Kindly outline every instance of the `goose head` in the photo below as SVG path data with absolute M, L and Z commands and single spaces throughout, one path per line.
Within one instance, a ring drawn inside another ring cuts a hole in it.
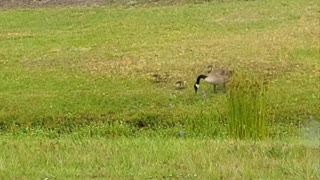
M 194 85 L 195 93 L 197 93 L 198 88 L 199 90 L 200 85 L 200 81 L 201 79 L 205 79 L 209 76 L 205 75 L 202 74 L 198 76 L 195 84 Z
M 200 85 L 196 83 L 194 85 L 195 93 L 197 93 L 197 89 L 198 90 Z

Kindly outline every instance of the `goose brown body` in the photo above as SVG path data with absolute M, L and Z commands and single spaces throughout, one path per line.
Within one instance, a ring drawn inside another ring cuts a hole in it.
M 212 69 L 212 66 L 208 66 L 208 75 L 204 75 L 202 74 L 197 77 L 197 80 L 194 86 L 195 90 L 196 93 L 200 85 L 200 80 L 202 79 L 206 82 L 212 84 L 213 84 L 214 88 L 214 92 L 216 92 L 216 85 L 222 85 L 224 88 L 225 90 L 225 85 L 229 80 L 233 74 L 233 71 L 222 69 Z

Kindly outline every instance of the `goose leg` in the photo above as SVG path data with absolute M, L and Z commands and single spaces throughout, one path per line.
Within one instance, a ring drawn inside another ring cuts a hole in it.
M 216 92 L 216 85 L 214 83 L 213 88 L 215 94 Z
M 226 84 L 224 82 L 223 86 L 224 92 L 225 94 L 227 92 L 226 88 Z

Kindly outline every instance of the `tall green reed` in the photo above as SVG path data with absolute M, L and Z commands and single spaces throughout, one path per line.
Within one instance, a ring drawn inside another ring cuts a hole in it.
M 270 123 L 270 115 L 267 89 L 267 82 L 256 77 L 244 74 L 239 75 L 235 75 L 229 84 L 228 95 L 227 100 L 228 98 L 227 126 L 227 130 L 230 137 L 238 139 L 264 139 L 268 136 L 269 132 L 268 128 Z

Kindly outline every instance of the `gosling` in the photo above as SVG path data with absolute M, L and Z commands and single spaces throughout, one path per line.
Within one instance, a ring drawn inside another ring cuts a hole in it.
M 175 84 L 176 90 L 181 90 L 186 88 L 185 83 L 186 85 L 186 81 L 177 81 Z

